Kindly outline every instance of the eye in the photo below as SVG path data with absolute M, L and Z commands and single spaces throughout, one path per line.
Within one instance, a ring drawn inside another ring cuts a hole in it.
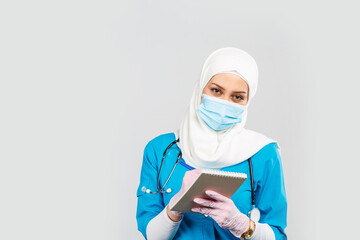
M 239 102 L 244 100 L 244 97 L 241 95 L 235 95 L 234 97 L 233 95 L 234 101 Z
M 214 95 L 218 95 L 222 92 L 218 89 L 216 88 L 211 88 L 212 93 L 216 94 Z

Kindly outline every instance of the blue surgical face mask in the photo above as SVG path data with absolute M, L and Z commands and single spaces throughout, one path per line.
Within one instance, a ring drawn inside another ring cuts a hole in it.
M 213 97 L 203 94 L 202 99 L 202 103 L 196 111 L 205 123 L 212 129 L 216 131 L 219 131 L 227 129 L 236 124 L 242 122 L 242 114 L 246 108 L 245 106 L 217 98 Z

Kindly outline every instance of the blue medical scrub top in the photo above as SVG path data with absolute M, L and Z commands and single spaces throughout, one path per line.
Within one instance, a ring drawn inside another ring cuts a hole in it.
M 287 204 L 281 160 L 276 143 L 271 143 L 263 147 L 263 148 L 251 157 L 253 169 L 254 184 L 255 192 L 255 204 L 261 213 L 260 223 L 266 223 L 271 227 L 274 232 L 276 239 L 288 239 L 284 231 L 287 223 Z M 169 181 L 164 188 L 164 190 L 171 188 L 171 193 L 165 193 L 149 194 L 145 192 L 147 188 L 153 191 L 157 191 L 156 183 L 161 161 L 164 151 L 175 138 L 174 133 L 168 133 L 155 138 L 148 143 L 144 151 L 140 182 L 137 192 L 138 201 L 137 208 L 137 218 L 138 228 L 146 240 L 146 228 L 150 220 L 159 214 L 165 207 L 173 196 L 180 190 L 185 172 L 190 170 L 181 164 L 177 165 Z M 179 228 L 173 239 L 202 239 L 206 240 L 213 239 L 240 239 L 233 235 L 226 229 L 221 228 L 211 217 L 205 217 L 204 215 L 195 213 L 185 213 Z M 250 176 L 231 198 L 237 207 L 242 213 L 246 214 L 252 209 L 251 198 L 251 191 Z M 175 163 L 180 150 L 175 143 L 168 151 L 163 164 L 160 177 L 160 185 L 163 186 Z M 246 173 L 249 177 L 249 161 L 244 161 L 238 164 L 223 168 L 220 170 Z M 182 158 L 180 161 L 185 162 Z

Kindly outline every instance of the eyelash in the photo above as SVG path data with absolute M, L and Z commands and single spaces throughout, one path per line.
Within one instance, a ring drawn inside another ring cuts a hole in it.
M 243 101 L 244 99 L 244 97 L 240 95 L 234 95 L 233 97 L 235 101 Z M 220 94 L 221 92 L 221 90 L 216 88 L 211 88 L 211 91 L 215 94 Z
M 240 101 L 244 100 L 244 97 L 242 96 L 234 96 L 235 99 Z M 237 98 L 238 97 L 240 98 Z

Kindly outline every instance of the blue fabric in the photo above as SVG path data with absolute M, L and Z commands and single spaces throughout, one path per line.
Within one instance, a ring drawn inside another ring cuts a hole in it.
M 287 204 L 281 159 L 275 143 L 270 143 L 264 147 L 251 158 L 253 167 L 254 183 L 256 194 L 255 202 L 261 213 L 260 223 L 267 223 L 273 229 L 276 239 L 288 239 L 284 231 L 287 224 Z M 169 193 L 147 194 L 144 190 L 148 188 L 152 191 L 157 191 L 156 184 L 157 174 L 160 166 L 163 153 L 166 148 L 175 138 L 174 133 L 168 133 L 155 138 L 148 143 L 144 151 L 143 162 L 141 171 L 140 182 L 137 192 L 138 201 L 136 217 L 139 231 L 143 234 L 146 240 L 146 228 L 150 220 L 159 214 L 169 202 L 173 195 L 180 190 L 183 176 L 189 169 L 180 164 L 177 165 L 168 183 L 163 189 L 171 188 L 173 192 Z M 185 213 L 179 228 L 174 238 L 178 240 L 193 239 L 238 239 L 227 230 L 218 226 L 216 222 L 209 217 L 194 213 Z M 251 200 L 251 192 L 250 177 L 249 177 L 232 197 L 235 204 L 242 213 L 246 214 L 252 209 Z M 175 163 L 180 150 L 176 144 L 169 149 L 162 168 L 160 179 L 161 186 L 165 182 Z M 248 160 L 232 166 L 221 169 L 227 171 L 242 172 L 250 176 Z

